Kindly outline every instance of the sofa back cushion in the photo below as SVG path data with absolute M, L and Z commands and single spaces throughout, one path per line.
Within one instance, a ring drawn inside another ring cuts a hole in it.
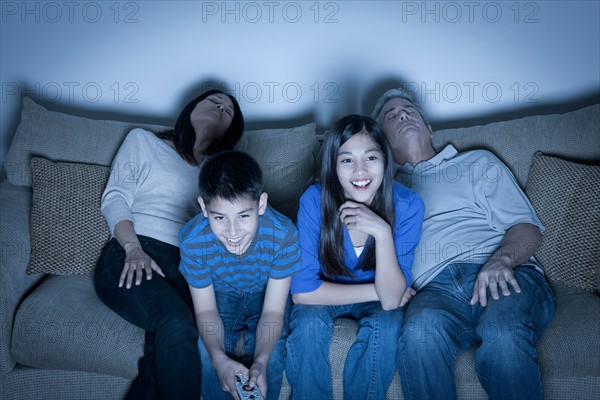
M 30 98 L 24 96 L 20 123 L 17 128 L 15 136 L 6 157 L 5 168 L 9 182 L 15 185 L 32 187 L 32 177 L 30 165 L 31 156 L 36 156 L 57 161 L 69 161 L 90 164 L 110 166 L 113 158 L 127 133 L 135 127 L 141 127 L 153 131 L 164 131 L 170 128 L 164 126 L 141 124 L 111 120 L 95 120 L 48 110 Z
M 533 155 L 536 151 L 569 159 L 591 162 L 600 158 L 600 103 L 579 110 L 559 115 L 539 115 L 501 122 L 497 122 L 475 127 L 441 130 L 434 133 L 432 143 L 438 151 L 450 142 L 460 151 L 475 149 L 487 149 L 491 151 L 507 164 L 516 177 L 521 187 L 525 187 Z
M 113 158 L 128 132 L 137 126 L 155 132 L 165 131 L 171 128 L 164 126 L 126 122 L 114 120 L 96 120 L 48 110 L 30 98 L 24 97 L 21 118 L 12 144 L 6 156 L 5 167 L 9 183 L 21 186 L 32 187 L 31 157 L 39 157 L 54 161 L 110 166 Z M 317 145 L 316 124 L 310 123 L 299 127 L 245 131 L 235 148 L 246 152 L 255 157 L 263 170 L 265 190 L 268 192 L 271 205 L 291 219 L 295 221 L 298 205 L 298 200 L 315 168 L 315 157 L 313 153 Z

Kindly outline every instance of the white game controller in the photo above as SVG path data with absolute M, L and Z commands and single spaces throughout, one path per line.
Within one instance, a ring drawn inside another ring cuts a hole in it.
M 263 397 L 260 392 L 257 386 L 253 387 L 250 387 L 247 380 L 244 377 L 242 373 L 238 372 L 236 375 L 236 386 L 237 392 L 241 400 L 263 400 Z

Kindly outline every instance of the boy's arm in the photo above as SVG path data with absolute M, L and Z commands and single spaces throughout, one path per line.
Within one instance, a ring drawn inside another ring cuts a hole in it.
M 212 284 L 204 288 L 196 288 L 189 285 L 195 313 L 197 327 L 201 338 L 211 358 L 214 367 L 218 374 L 221 385 L 223 390 L 227 391 L 236 399 L 238 399 L 236 388 L 235 377 L 236 372 L 248 373 L 247 368 L 241 364 L 229 358 L 226 354 L 224 347 L 224 328 L 223 323 L 217 308 L 214 288 Z
M 258 385 L 261 392 L 266 396 L 267 388 L 267 365 L 272 352 L 275 345 L 281 336 L 283 330 L 284 316 L 291 281 L 291 277 L 280 279 L 269 278 L 267 285 L 260 319 L 257 326 L 255 352 L 249 376 L 252 386 Z

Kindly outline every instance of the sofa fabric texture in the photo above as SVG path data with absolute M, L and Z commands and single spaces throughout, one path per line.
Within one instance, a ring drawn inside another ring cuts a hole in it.
M 92 260 L 101 248 L 104 234 L 99 228 L 99 243 L 75 242 L 70 238 L 58 243 L 51 249 L 42 247 L 47 254 L 40 258 L 40 241 L 48 240 L 58 226 L 43 226 L 46 212 L 62 215 L 67 212 L 89 214 L 78 207 L 95 207 L 74 201 L 79 195 L 99 204 L 102 186 L 111 162 L 127 132 L 137 126 L 160 132 L 168 127 L 107 120 L 94 120 L 49 110 L 28 98 L 24 98 L 21 119 L 4 165 L 8 178 L 0 184 L 0 264 L 0 399 L 90 399 L 123 398 L 137 372 L 137 362 L 143 353 L 144 332 L 124 320 L 105 306 L 95 294 L 92 275 L 95 264 Z M 559 115 L 538 115 L 472 127 L 437 131 L 432 138 L 437 150 L 451 142 L 459 151 L 477 148 L 489 149 L 508 165 L 530 198 L 545 226 L 544 241 L 537 255 L 557 297 L 555 318 L 537 346 L 546 399 L 598 399 L 600 395 L 600 291 L 598 285 L 598 200 L 600 153 L 600 104 Z M 271 205 L 294 220 L 300 195 L 317 167 L 315 157 L 319 148 L 314 123 L 301 126 L 245 132 L 236 148 L 252 154 L 262 167 Z M 342 369 L 349 346 L 355 340 L 356 322 L 349 319 L 337 319 L 330 353 L 335 399 L 343 398 Z M 487 398 L 474 370 L 473 353 L 471 349 L 457 357 L 455 376 L 459 400 Z M 387 399 L 403 399 L 397 373 L 387 394 Z M 41 177 L 45 182 L 45 193 L 56 205 L 49 211 L 39 201 Z M 80 258 L 67 261 L 57 258 L 60 251 L 78 254 Z M 280 398 L 288 400 L 291 390 L 285 379 Z M 43 272 L 26 271 L 33 262 L 42 264 Z M 81 184 L 94 186 L 82 189 Z

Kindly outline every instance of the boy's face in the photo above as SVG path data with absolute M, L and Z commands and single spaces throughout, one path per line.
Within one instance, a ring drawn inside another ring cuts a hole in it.
M 204 216 L 208 218 L 210 227 L 212 231 L 223 244 L 228 251 L 234 254 L 239 255 L 243 254 L 248 248 L 257 230 L 259 215 L 263 215 L 266 209 L 267 203 L 267 193 L 262 193 L 258 201 L 247 198 L 241 198 L 232 202 L 221 198 L 215 198 L 206 205 L 200 196 L 198 201 L 202 209 Z

